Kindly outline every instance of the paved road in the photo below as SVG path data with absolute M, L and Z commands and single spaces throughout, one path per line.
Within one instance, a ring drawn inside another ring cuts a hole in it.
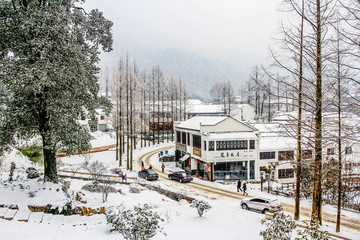
M 244 196 L 238 192 L 232 191 L 218 187 L 212 185 L 210 186 L 205 183 L 193 182 L 185 184 L 187 191 L 191 192 L 191 189 L 196 189 L 197 192 L 201 191 L 205 194 L 203 196 L 209 197 L 209 193 L 211 193 L 210 199 L 211 198 L 225 197 L 233 199 L 240 200 L 246 197 L 250 197 L 253 195 Z M 348 216 L 342 215 L 341 220 L 341 226 L 344 227 L 355 230 L 360 231 L 360 218 L 352 218 Z M 173 146 L 169 146 L 150 151 L 144 154 L 137 159 L 138 166 L 140 166 L 142 160 L 146 165 L 150 165 L 150 159 L 153 155 L 158 154 L 159 151 L 164 151 L 174 147 Z M 333 225 L 335 230 L 336 218 L 336 213 L 328 212 L 323 211 L 323 224 Z M 311 213 L 311 208 L 303 206 L 301 208 L 301 219 L 310 219 Z M 282 202 L 283 210 L 289 214 L 293 215 L 294 208 L 294 204 L 286 202 Z M 155 166 L 154 169 L 158 172 L 161 179 L 166 181 L 170 181 L 167 176 L 167 173 L 162 173 L 160 169 Z M 179 188 L 184 189 L 184 184 L 179 183 L 172 181 Z

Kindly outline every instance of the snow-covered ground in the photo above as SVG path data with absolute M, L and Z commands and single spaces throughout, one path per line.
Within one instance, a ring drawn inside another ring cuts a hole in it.
M 158 193 L 139 186 L 141 192 L 138 194 L 129 192 L 129 185 L 114 184 L 115 189 L 121 189 L 125 195 L 118 193 L 110 193 L 107 202 L 103 203 L 101 193 L 93 193 L 84 191 L 87 200 L 86 204 L 77 203 L 89 207 L 115 206 L 121 204 L 128 207 L 138 204 L 142 205 L 146 203 L 152 205 L 164 220 L 162 226 L 166 235 L 159 233 L 152 239 L 205 239 L 209 240 L 216 239 L 262 239 L 259 235 L 260 230 L 266 228 L 261 224 L 264 214 L 241 209 L 238 200 L 233 200 L 223 197 L 206 196 L 195 190 L 187 191 L 190 195 L 198 199 L 205 199 L 213 207 L 200 218 L 195 210 L 184 200 L 177 202 Z M 84 239 L 89 240 L 94 239 L 123 239 L 122 235 L 117 232 L 110 232 L 110 226 L 106 222 L 104 215 L 82 216 L 66 216 L 45 214 L 42 224 L 30 218 L 28 223 L 0 219 L 0 239 L 34 239 L 38 240 L 47 239 Z M 58 185 L 43 182 L 36 179 L 28 181 L 22 171 L 30 165 L 41 170 L 43 166 L 35 166 L 15 151 L 6 156 L 0 169 L 0 204 L 16 204 L 24 211 L 28 205 L 44 205 L 48 204 L 61 205 L 68 199 L 60 189 Z M 85 160 L 85 155 L 78 155 L 61 158 L 58 165 L 59 169 L 82 171 L 81 165 Z M 109 169 L 118 167 L 119 163 L 115 158 L 115 151 L 110 150 L 105 152 L 95 153 L 88 157 L 91 161 L 99 160 Z M 92 142 L 93 147 L 113 144 L 115 140 L 112 135 L 97 132 Z M 169 189 L 186 192 L 188 188 L 184 183 L 179 190 L 178 185 L 170 181 L 159 180 L 153 183 Z M 71 183 L 69 191 L 70 195 L 74 196 L 76 192 L 80 191 L 82 186 L 90 182 L 67 178 Z M 360 231 L 343 229 L 340 235 L 352 239 L 359 239 Z M 235 191 L 236 187 L 233 183 L 228 185 L 212 182 L 205 182 L 198 179 L 193 180 Z M 260 185 L 248 184 L 249 194 L 256 195 L 267 195 L 267 193 L 259 191 Z M 14 175 L 12 183 L 8 182 L 10 165 L 12 161 L 16 162 L 17 168 Z M 135 150 L 135 158 L 160 146 L 154 146 Z M 160 164 L 155 154 L 150 163 L 155 167 L 160 168 Z M 126 172 L 128 177 L 136 177 L 140 167 L 136 165 L 134 173 Z M 172 163 L 167 163 L 165 171 L 172 171 L 177 169 Z M 356 218 L 360 217 L 358 213 L 343 211 L 343 214 Z M 294 202 L 291 198 L 276 196 L 281 202 Z M 337 211 L 334 207 L 324 205 L 324 211 Z M 323 226 L 323 228 L 334 234 L 334 226 Z M 302 205 L 312 206 L 310 201 L 302 201 Z M 28 192 L 33 192 L 34 196 L 30 197 Z M 297 235 L 294 231 L 293 238 Z

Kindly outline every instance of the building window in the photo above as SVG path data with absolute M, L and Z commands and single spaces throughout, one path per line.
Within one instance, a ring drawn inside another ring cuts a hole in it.
M 184 132 L 182 132 L 182 144 L 186 144 L 186 133 Z
M 335 153 L 335 149 L 333 148 L 327 148 L 327 155 L 334 155 Z
M 250 140 L 250 149 L 255 149 L 255 140 Z
M 214 141 L 209 141 L 209 151 L 214 151 Z
M 294 160 L 294 151 L 279 151 L 278 154 L 278 160 L 281 161 L 290 160 Z
M 275 152 L 260 152 L 260 159 L 275 159 Z
M 281 179 L 288 178 L 292 178 L 294 177 L 294 173 L 293 169 L 279 169 L 278 172 L 278 178 Z
M 101 115 L 100 118 L 100 120 L 105 120 L 105 116 L 103 115 Z
M 176 131 L 176 140 L 179 144 L 181 141 L 181 136 L 179 131 Z
M 187 145 L 190 145 L 190 133 L 187 133 Z
M 206 144 L 207 146 L 206 141 L 202 142 L 204 143 L 204 149 L 206 152 Z
M 193 147 L 200 148 L 201 150 L 201 136 L 197 135 L 193 135 Z
M 345 150 L 345 154 L 352 154 L 352 147 L 350 146 L 351 147 L 346 147 Z
M 302 159 L 311 159 L 312 157 L 312 151 L 310 150 L 302 150 L 302 155 L 301 153 Z
M 247 145 L 248 141 L 246 140 L 242 140 L 238 142 L 240 142 L 240 148 L 238 149 L 247 149 L 248 148 Z

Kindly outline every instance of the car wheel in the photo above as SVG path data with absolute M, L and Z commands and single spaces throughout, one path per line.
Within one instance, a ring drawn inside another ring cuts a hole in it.
M 182 183 L 184 181 L 181 179 L 179 179 L 179 182 Z
M 148 177 L 145 177 L 146 180 L 149 180 Z
M 243 203 L 241 206 L 243 210 L 244 209 L 248 210 L 249 209 L 247 204 Z
M 269 210 L 270 209 L 265 209 L 261 212 L 264 214 L 266 214 Z
M 172 180 L 172 178 L 173 177 L 169 176 L 169 179 Z

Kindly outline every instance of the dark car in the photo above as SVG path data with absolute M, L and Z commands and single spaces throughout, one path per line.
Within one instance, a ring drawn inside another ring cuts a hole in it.
M 182 183 L 185 182 L 189 182 L 193 180 L 193 179 L 190 175 L 183 171 L 179 171 L 169 174 L 168 175 L 169 179 L 174 180 L 176 180 Z
M 159 176 L 158 175 L 153 169 L 145 169 L 141 171 L 138 174 L 139 177 L 144 178 L 147 180 L 157 180 Z

